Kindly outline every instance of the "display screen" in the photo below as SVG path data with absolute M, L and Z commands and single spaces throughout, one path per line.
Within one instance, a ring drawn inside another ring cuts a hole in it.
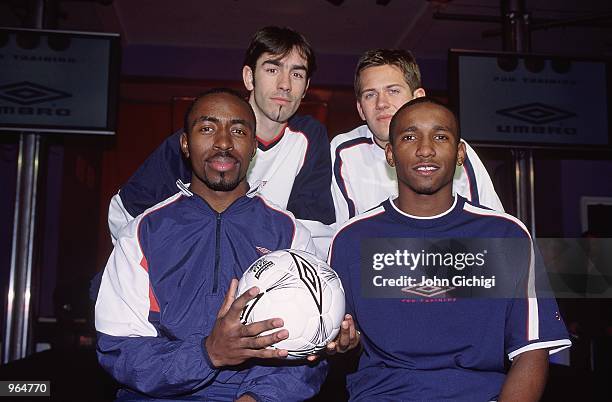
M 459 116 L 462 137 L 476 144 L 546 147 L 610 147 L 609 121 L 609 75 L 610 65 L 604 60 L 595 60 L 554 56 L 451 50 L 449 54 L 450 96 Z
M 0 130 L 39 132 L 99 134 L 114 135 L 119 71 L 119 36 L 115 34 L 97 34 L 77 32 L 0 28 Z

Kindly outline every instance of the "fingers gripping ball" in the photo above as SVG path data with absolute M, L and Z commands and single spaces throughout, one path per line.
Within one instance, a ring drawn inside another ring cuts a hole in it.
M 288 338 L 273 345 L 272 347 L 287 350 L 289 359 L 299 359 L 323 350 L 327 344 L 337 336 L 345 313 L 345 299 L 343 287 L 337 275 L 326 263 L 309 253 L 296 250 L 279 250 L 265 255 L 254 262 L 245 272 L 238 285 L 237 296 L 256 285 L 260 290 L 260 294 L 248 303 L 242 311 L 241 318 L 243 325 L 272 318 L 283 318 L 284 328 L 290 333 Z

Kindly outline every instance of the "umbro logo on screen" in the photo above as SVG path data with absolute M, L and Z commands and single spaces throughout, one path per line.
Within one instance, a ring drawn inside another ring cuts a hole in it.
M 31 105 L 71 97 L 72 95 L 66 92 L 47 87 L 27 81 L 23 81 L 21 82 L 0 86 L 0 98 L 16 104 L 25 105 Z
M 576 114 L 565 110 L 540 103 L 531 103 L 529 104 L 521 105 L 496 111 L 498 114 L 518 120 L 534 124 L 544 124 L 565 119 L 576 116 Z

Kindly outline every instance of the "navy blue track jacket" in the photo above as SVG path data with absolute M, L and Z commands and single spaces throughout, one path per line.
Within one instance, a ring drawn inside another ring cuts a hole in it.
M 261 197 L 242 196 L 222 213 L 217 213 L 201 198 L 184 190 L 146 211 L 122 229 L 104 271 L 96 305 L 97 352 L 100 364 L 125 387 L 117 395 L 123 400 L 150 398 L 169 398 L 173 400 L 233 400 L 247 393 L 263 401 L 286 401 L 307 399 L 317 393 L 326 373 L 326 362 L 314 366 L 278 361 L 248 361 L 238 367 L 213 368 L 205 348 L 205 339 L 210 334 L 231 279 L 240 277 L 250 264 L 268 250 L 291 248 L 314 251 L 309 232 L 288 213 L 269 204 Z

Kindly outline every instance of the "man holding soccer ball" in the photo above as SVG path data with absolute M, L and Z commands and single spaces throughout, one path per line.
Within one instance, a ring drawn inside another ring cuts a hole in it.
M 276 318 L 245 325 L 240 323 L 240 314 L 246 303 L 259 293 L 259 289 L 252 288 L 236 299 L 237 279 L 249 265 L 268 250 L 291 248 L 313 252 L 314 248 L 310 234 L 291 214 L 271 205 L 259 195 L 257 187 L 250 189 L 245 177 L 257 148 L 255 133 L 256 120 L 251 106 L 238 94 L 225 88 L 207 91 L 195 101 L 186 115 L 184 131 L 180 138 L 180 149 L 191 165 L 191 183 L 189 187 L 179 180 L 176 194 L 141 213 L 120 231 L 113 251 L 105 268 L 96 305 L 95 320 L 98 337 L 97 348 L 99 363 L 124 386 L 118 393 L 118 400 L 167 398 L 193 400 L 286 401 L 307 399 L 317 393 L 326 375 L 326 362 L 321 362 L 286 365 L 281 359 L 287 356 L 287 351 L 266 348 L 288 337 L 282 319 Z M 343 338 L 350 338 L 350 324 L 344 323 Z

